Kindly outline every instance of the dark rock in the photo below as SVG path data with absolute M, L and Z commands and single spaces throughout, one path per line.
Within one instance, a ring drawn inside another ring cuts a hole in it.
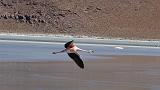
M 45 23 L 45 20 L 41 20 L 41 23 Z
M 7 6 L 7 4 L 2 1 L 1 0 L 1 4 L 4 6 Z
M 27 21 L 30 21 L 31 20 L 31 16 L 27 15 L 24 16 Z
M 21 20 L 25 18 L 21 15 L 17 15 L 19 20 Z
M 31 20 L 31 16 L 27 15 L 24 15 L 26 22 L 30 23 L 31 24 L 32 24 Z
M 32 15 L 31 18 L 36 18 L 36 15 Z
M 136 8 L 133 10 L 138 11 L 138 9 Z
M 13 18 L 12 15 L 10 15 L 7 17 L 12 19 Z
M 65 17 L 65 14 L 59 14 L 59 16 Z
M 8 18 L 5 14 L 3 17 L 4 19 L 8 19 Z
M 32 24 L 32 22 L 30 20 L 26 22 L 30 23 L 28 24 Z
M 16 15 L 15 19 L 21 22 L 24 22 L 24 19 L 23 15 Z
M 96 10 L 101 10 L 101 8 L 96 7 Z

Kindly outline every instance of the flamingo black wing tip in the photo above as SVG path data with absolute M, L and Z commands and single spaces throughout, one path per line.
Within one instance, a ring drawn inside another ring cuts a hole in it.
M 84 69 L 84 66 L 82 66 L 79 68 Z

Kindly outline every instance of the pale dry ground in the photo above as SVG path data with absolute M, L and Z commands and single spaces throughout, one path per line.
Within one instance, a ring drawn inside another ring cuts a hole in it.
M 67 62 L 63 61 L 47 62 L 27 62 L 29 63 L 21 62 L 1 62 L 0 65 L 0 89 L 3 90 L 159 90 L 160 88 L 160 57 L 156 57 L 136 56 L 117 56 L 113 59 L 109 59 L 86 61 L 85 62 L 85 69 L 81 69 L 77 67 L 74 63 L 69 61 Z

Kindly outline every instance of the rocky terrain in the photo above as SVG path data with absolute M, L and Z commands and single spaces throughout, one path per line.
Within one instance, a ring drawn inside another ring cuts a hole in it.
M 141 39 L 160 39 L 160 0 L 0 0 L 0 32 L 11 33 L 20 33 L 55 34 L 79 35 L 92 36 L 109 37 L 118 38 Z

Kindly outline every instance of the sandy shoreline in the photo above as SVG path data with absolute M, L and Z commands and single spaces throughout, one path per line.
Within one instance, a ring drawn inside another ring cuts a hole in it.
M 131 39 L 115 38 L 110 38 L 96 37 L 80 36 L 63 35 L 61 34 L 62 35 L 58 34 L 57 35 L 47 34 L 26 34 L 10 33 L 0 33 L 0 40 L 18 41 L 23 41 L 40 42 L 62 42 L 64 43 L 68 41 L 73 40 L 77 43 L 93 44 L 97 44 L 112 45 L 119 45 L 136 46 L 143 46 L 156 47 L 160 47 L 160 40 L 156 39 L 141 39 L 137 40 Z
M 160 89 L 159 85 L 160 81 L 159 78 L 160 72 L 159 74 L 160 66 L 160 57 L 138 56 L 115 56 L 115 58 L 113 59 L 94 60 L 92 61 L 85 61 L 85 69 L 83 70 L 77 67 L 74 63 L 74 62 L 65 61 L 55 62 L 30 62 L 26 63 L 20 62 L 0 62 L 0 81 L 1 79 L 0 86 L 1 90 L 54 90 L 107 90 L 156 90 Z

